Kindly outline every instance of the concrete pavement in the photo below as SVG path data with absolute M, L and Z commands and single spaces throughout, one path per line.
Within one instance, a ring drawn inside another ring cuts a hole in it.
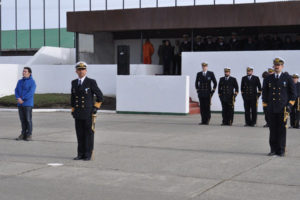
M 243 115 L 235 115 L 234 127 L 220 127 L 221 119 L 220 114 L 213 114 L 210 126 L 198 126 L 200 116 L 125 115 L 121 114 L 99 113 L 96 126 L 95 147 L 95 161 L 73 161 L 72 158 L 76 156 L 76 142 L 74 122 L 70 114 L 65 112 L 47 113 L 33 113 L 34 130 L 32 142 L 13 140 L 20 134 L 20 123 L 16 112 L 0 112 L 0 200 L 51 200 L 69 199 L 78 200 L 86 199 L 93 200 L 210 200 L 300 200 L 300 130 L 288 129 L 288 153 L 286 157 L 269 157 L 265 155 L 269 152 L 268 139 L 268 129 L 261 127 L 264 123 L 262 115 L 258 117 L 258 128 L 243 127 L 244 121 Z M 55 167 L 47 165 L 51 163 L 60 163 L 64 166 Z

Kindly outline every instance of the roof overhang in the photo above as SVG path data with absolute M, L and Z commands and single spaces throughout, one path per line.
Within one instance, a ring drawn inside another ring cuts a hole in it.
M 300 25 L 300 1 L 292 1 L 288 2 L 259 3 L 247 4 L 221 5 L 190 6 L 182 7 L 169 7 L 132 9 L 118 10 L 96 11 L 67 12 L 67 30 L 71 32 L 87 33 L 100 32 L 118 32 L 125 31 L 148 30 L 190 29 L 223 28 L 251 27 L 290 26 Z

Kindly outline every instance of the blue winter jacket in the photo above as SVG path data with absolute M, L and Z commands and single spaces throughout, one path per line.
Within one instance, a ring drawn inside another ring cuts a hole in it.
M 19 104 L 18 102 L 18 106 L 28 106 L 33 107 L 34 103 L 34 95 L 36 87 L 35 81 L 33 79 L 31 75 L 28 79 L 24 77 L 18 81 L 17 85 L 15 89 L 15 95 L 16 99 L 21 98 L 24 102 L 23 104 Z

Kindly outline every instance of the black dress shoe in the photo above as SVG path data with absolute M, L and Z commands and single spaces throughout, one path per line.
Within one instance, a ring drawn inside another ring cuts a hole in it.
M 275 152 L 271 152 L 267 154 L 269 155 L 267 156 L 273 156 L 277 154 Z
M 283 157 L 285 156 L 285 153 L 281 153 L 277 154 L 278 156 Z
M 78 156 L 73 159 L 74 160 L 83 160 L 85 158 L 82 156 Z
M 87 157 L 82 160 L 86 161 L 90 161 L 91 159 L 91 157 Z

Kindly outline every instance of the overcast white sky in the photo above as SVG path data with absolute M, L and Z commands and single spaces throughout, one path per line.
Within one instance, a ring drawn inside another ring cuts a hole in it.
M 15 0 L 2 0 L 2 30 L 15 30 Z M 18 0 L 17 8 L 18 30 L 29 29 L 29 0 Z M 46 4 L 46 28 L 58 28 L 58 0 L 45 0 Z M 31 0 L 32 6 L 32 29 L 43 29 L 43 0 Z M 73 11 L 73 0 L 61 0 L 61 27 L 66 27 L 66 11 Z M 76 0 L 76 4 L 75 8 L 77 11 L 82 10 L 89 10 L 89 0 Z M 105 10 L 105 0 L 91 0 L 92 4 L 92 10 Z M 108 0 L 108 9 L 121 9 L 123 4 L 123 0 Z M 139 0 L 125 0 L 125 8 L 139 8 Z M 175 0 L 159 0 L 159 7 L 174 6 L 175 4 Z M 156 7 L 156 0 L 142 0 L 142 7 Z M 178 6 L 194 5 L 194 0 L 177 0 Z M 213 4 L 214 0 L 196 0 L 196 5 L 204 5 Z M 216 4 L 232 4 L 234 0 L 216 0 Z M 254 0 L 235 0 L 236 3 L 250 3 L 254 2 Z M 256 0 L 256 2 L 268 2 L 281 1 L 283 0 Z

